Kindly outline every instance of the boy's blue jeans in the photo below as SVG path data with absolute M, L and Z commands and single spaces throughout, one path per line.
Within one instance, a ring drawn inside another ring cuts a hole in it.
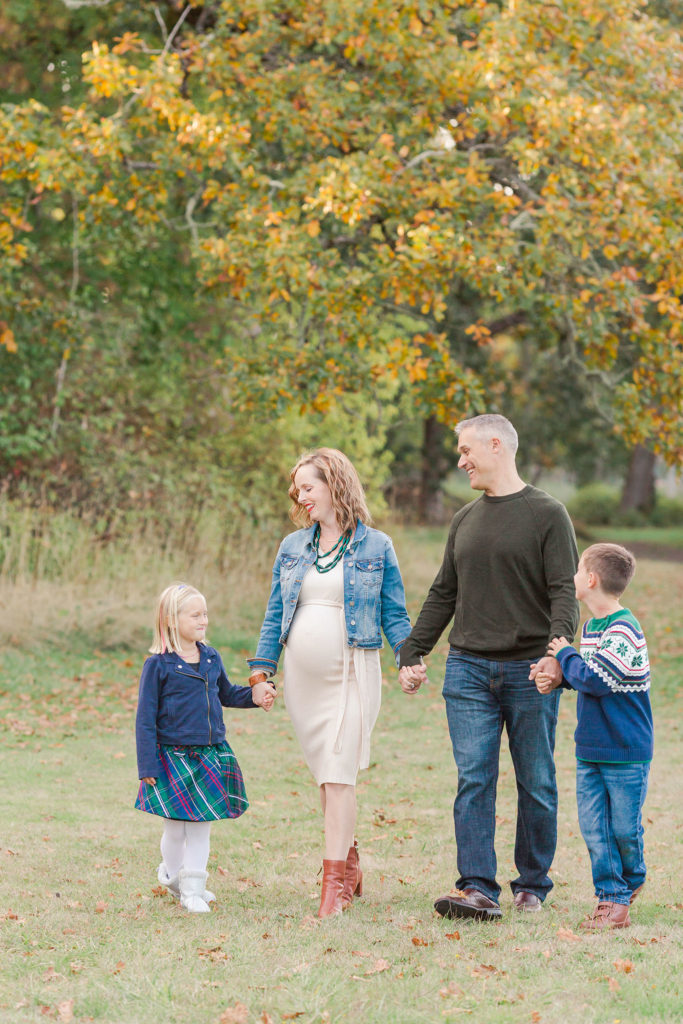
M 577 798 L 579 825 L 589 851 L 596 898 L 628 906 L 633 891 L 644 883 L 646 875 L 644 856 L 641 813 L 647 791 L 650 763 L 616 763 L 577 761 Z
M 496 901 L 501 891 L 496 879 L 497 862 L 494 846 L 496 818 L 495 809 L 501 734 L 505 725 L 516 778 L 518 799 L 515 859 L 519 877 L 511 882 L 513 893 L 522 890 L 533 893 L 543 900 L 552 887 L 548 872 L 555 853 L 557 829 L 557 792 L 553 754 L 560 690 L 542 696 L 529 678 L 531 661 L 499 662 L 477 657 L 451 648 L 447 662 L 443 692 L 454 756 L 458 772 L 458 786 L 454 806 L 454 817 L 459 877 L 456 888 L 475 888 Z

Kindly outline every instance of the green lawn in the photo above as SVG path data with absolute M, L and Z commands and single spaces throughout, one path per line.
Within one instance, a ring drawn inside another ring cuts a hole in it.
M 576 820 L 573 749 L 574 698 L 563 695 L 558 737 L 559 845 L 553 872 L 555 887 L 540 916 L 514 914 L 507 882 L 513 875 L 514 779 L 507 750 L 501 756 L 497 845 L 504 917 L 499 925 L 445 922 L 433 913 L 432 901 L 452 886 L 456 871 L 451 809 L 456 780 L 440 693 L 445 643 L 431 660 L 429 686 L 414 699 L 403 696 L 386 657 L 383 709 L 373 737 L 373 764 L 360 778 L 358 832 L 367 893 L 342 919 L 316 920 L 322 831 L 317 796 L 281 702 L 268 717 L 261 711 L 227 711 L 228 732 L 245 774 L 252 807 L 241 820 L 214 825 L 209 885 L 219 896 L 211 915 L 187 915 L 156 884 L 160 822 L 132 808 L 137 784 L 132 726 L 147 611 L 137 624 L 141 645 L 106 648 L 106 635 L 87 640 L 77 631 L 64 633 L 59 643 L 7 644 L 0 652 L 0 761 L 4 802 L 0 857 L 3 970 L 0 985 L 0 1022 L 93 1021 L 109 1024 L 224 1024 L 292 1021 L 379 1024 L 472 1020 L 478 1023 L 629 1024 L 681 1022 L 683 819 L 680 812 L 682 635 L 679 617 L 683 588 L 679 566 L 642 560 L 628 601 L 645 626 L 652 654 L 657 750 L 645 812 L 649 881 L 633 912 L 634 927 L 619 933 L 584 937 L 576 926 L 593 904 L 588 859 Z M 197 580 L 212 593 L 213 638 L 237 682 L 245 679 L 243 659 L 259 630 L 252 610 L 238 618 L 234 595 Z M 443 533 L 400 529 L 394 535 L 414 613 L 440 560 Z M 265 594 L 268 581 L 261 575 L 251 586 Z M 149 607 L 150 596 L 140 587 L 140 608 Z

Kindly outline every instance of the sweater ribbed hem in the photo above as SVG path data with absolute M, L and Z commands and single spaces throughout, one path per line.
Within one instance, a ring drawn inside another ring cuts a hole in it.
M 653 756 L 653 746 L 645 747 L 611 748 L 596 746 L 585 746 L 576 744 L 576 755 L 577 759 L 589 761 L 628 762 L 639 762 L 650 761 Z

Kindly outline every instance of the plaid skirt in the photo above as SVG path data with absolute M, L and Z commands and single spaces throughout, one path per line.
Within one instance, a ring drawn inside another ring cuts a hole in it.
M 157 750 L 163 770 L 153 785 L 141 782 L 135 804 L 137 809 L 166 818 L 191 821 L 208 821 L 239 817 L 249 807 L 241 771 L 234 753 L 225 740 L 219 744 L 202 746 L 158 745 Z

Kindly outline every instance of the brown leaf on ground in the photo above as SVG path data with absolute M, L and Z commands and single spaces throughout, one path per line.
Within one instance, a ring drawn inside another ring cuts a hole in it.
M 541 1014 L 537 1011 L 533 1011 L 530 1018 L 533 1024 L 538 1024 L 542 1019 Z
M 298 1011 L 282 1015 L 282 1021 L 289 1020 L 293 1020 L 299 1017 L 304 1015 L 304 1011 Z
M 162 885 L 158 885 L 151 888 L 152 895 L 156 898 L 162 897 L 166 895 L 168 891 L 166 887 Z
M 617 959 L 614 963 L 614 967 L 618 972 L 629 973 L 633 972 L 634 967 L 633 962 L 628 959 Z
M 610 992 L 615 992 L 620 990 L 620 985 L 617 979 L 610 977 L 608 979 L 608 987 Z
M 275 1024 L 274 1018 L 268 1013 L 264 1009 L 258 1019 L 262 1024 Z
M 59 1003 L 57 1007 L 57 1019 L 64 1024 L 67 1024 L 73 1020 L 73 1015 L 74 999 L 69 999 Z
M 370 976 L 379 973 L 381 973 L 389 969 L 391 965 L 386 959 L 380 958 L 375 961 L 374 965 L 365 972 L 365 976 Z
M 115 966 L 112 972 L 115 976 L 116 975 L 120 974 L 125 967 L 125 962 L 119 960 Z
M 199 958 L 214 962 L 228 961 L 232 959 L 231 955 L 225 952 L 220 945 L 212 947 L 200 948 L 197 950 Z
M 474 977 L 485 977 L 498 974 L 503 975 L 507 972 L 498 970 L 494 965 L 481 964 L 471 970 L 470 974 Z
M 440 989 L 439 993 L 442 998 L 456 997 L 461 999 L 464 995 L 464 991 L 456 982 L 452 981 L 447 985 L 449 986 Z
M 564 941 L 573 942 L 580 942 L 582 937 L 578 935 L 570 929 L 564 927 L 560 927 L 557 932 L 558 938 Z
M 57 980 L 63 977 L 62 975 L 55 971 L 54 965 L 50 965 L 45 972 L 43 976 L 43 981 L 49 982 Z
M 94 909 L 96 914 L 97 913 L 99 914 L 104 913 L 108 906 L 108 903 L 104 901 L 98 901 L 96 904 Z
M 461 937 L 459 932 L 457 931 L 452 932 L 454 933 L 445 933 L 445 937 L 450 940 L 460 940 Z
M 416 946 L 428 946 L 429 942 L 414 935 L 411 940 L 412 944 Z
M 222 1013 L 219 1019 L 219 1024 L 247 1024 L 249 1015 L 249 1011 L 246 1005 L 238 1001 L 233 1007 L 229 1007 Z

